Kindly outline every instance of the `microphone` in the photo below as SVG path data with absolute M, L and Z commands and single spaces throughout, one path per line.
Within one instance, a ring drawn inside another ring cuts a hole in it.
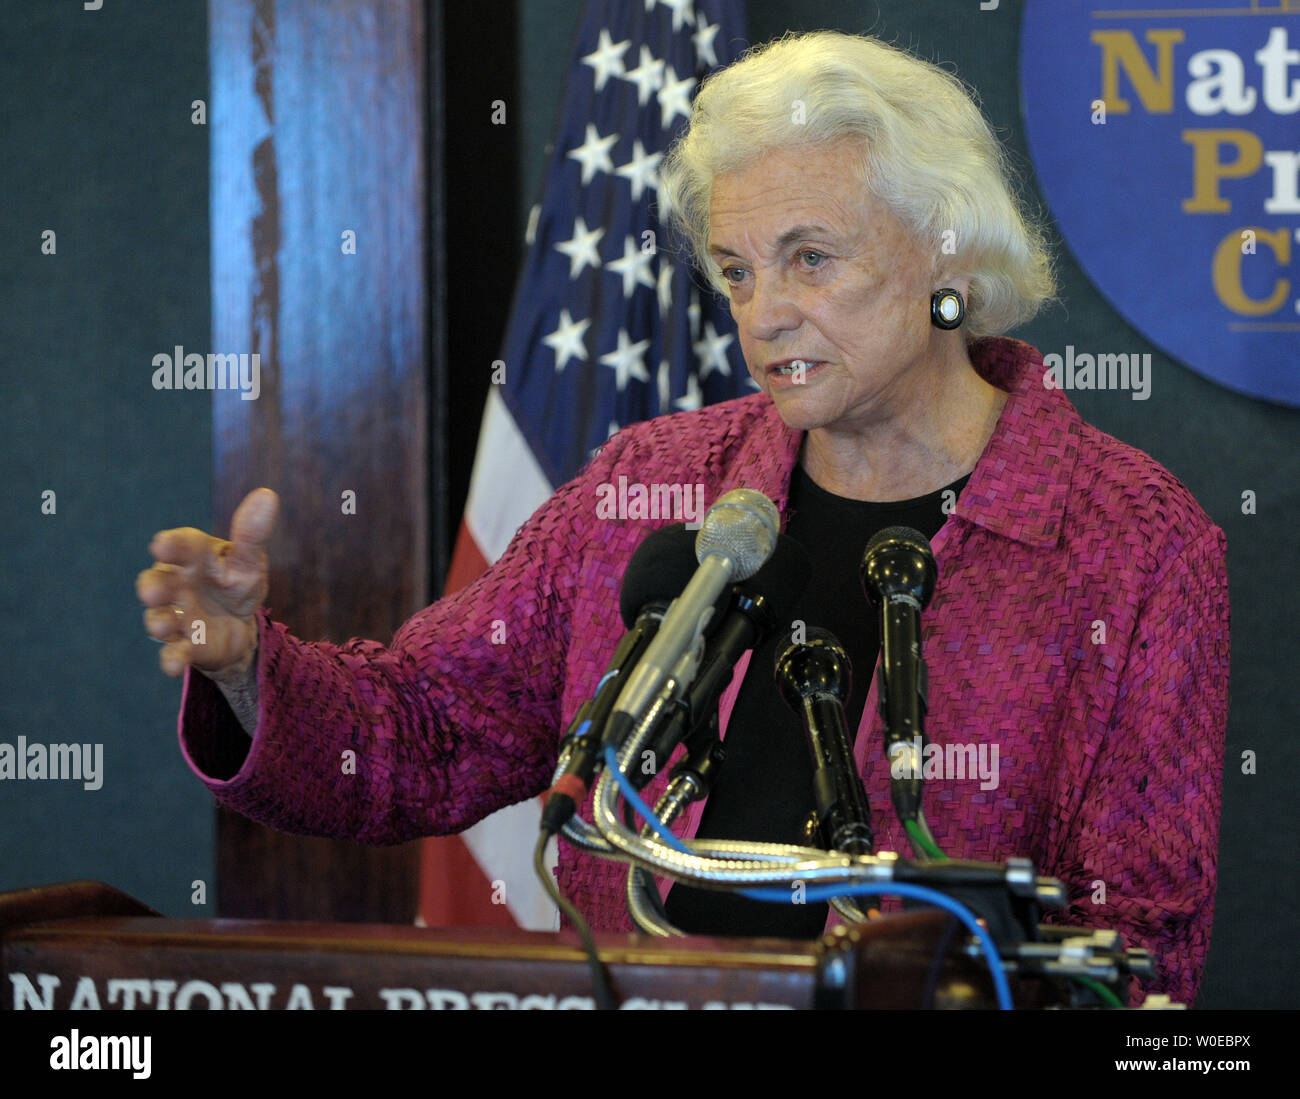
M 663 612 L 694 574 L 697 564 L 694 550 L 696 533 L 680 522 L 651 532 L 640 543 L 625 569 L 619 596 L 620 614 L 628 630 L 634 629 L 638 618 L 649 608 L 658 607 L 657 617 L 662 618 Z
M 777 686 L 785 702 L 802 718 L 814 770 L 813 793 L 821 836 L 828 849 L 855 855 L 870 854 L 874 845 L 869 806 L 863 785 L 855 767 L 844 707 L 851 690 L 852 674 L 850 658 L 836 637 L 825 629 L 810 627 L 803 642 L 792 639 L 778 650 L 774 669 Z
M 920 615 L 932 596 L 939 572 L 927 537 L 910 527 L 889 527 L 877 533 L 867 545 L 861 567 L 863 590 L 872 604 L 881 610 L 881 658 L 879 684 L 880 711 L 885 727 L 885 751 L 890 762 L 891 796 L 900 820 L 915 819 L 920 810 L 922 783 L 921 751 L 924 745 L 924 717 L 927 710 L 928 673 L 921 649 Z
M 697 732 L 711 723 L 720 696 L 731 681 L 736 663 L 744 652 L 758 647 L 779 625 L 787 622 L 811 575 L 811 562 L 802 545 L 790 536 L 779 533 L 773 555 L 754 576 L 736 585 L 723 618 L 709 638 L 700 670 L 688 688 L 683 704 L 673 708 L 664 724 L 649 745 L 655 765 L 670 758 L 678 743 L 693 740 Z M 638 767 L 629 777 L 637 790 L 647 784 L 654 774 Z
M 593 698 L 581 704 L 561 743 L 572 746 L 564 771 L 556 778 L 548 794 L 542 817 L 542 829 L 551 832 L 559 831 L 585 799 L 601 755 L 601 733 L 623 685 L 625 673 L 641 659 L 659 627 L 660 620 L 675 594 L 688 584 L 697 567 L 694 550 L 695 534 L 680 523 L 651 532 L 640 544 L 626 567 L 620 597 L 620 609 L 628 631 L 619 643 Z
M 696 539 L 696 555 L 700 565 L 679 597 L 673 601 L 642 658 L 630 674 L 606 726 L 604 744 L 618 746 L 656 703 L 662 702 L 661 693 L 674 702 L 693 679 L 698 668 L 704 634 L 714 616 L 715 604 L 731 585 L 754 575 L 772 553 L 777 539 L 779 518 L 775 505 L 764 495 L 751 489 L 736 489 L 720 497 L 707 512 Z

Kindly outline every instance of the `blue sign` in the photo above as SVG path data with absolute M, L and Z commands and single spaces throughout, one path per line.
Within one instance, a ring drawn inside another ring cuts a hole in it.
M 1024 13 L 1020 58 L 1022 102 L 1028 141 L 1041 186 L 1066 242 L 1088 275 L 1119 313 L 1159 346 L 1191 368 L 1236 391 L 1300 407 L 1300 0 L 1076 0 L 1029 0 Z

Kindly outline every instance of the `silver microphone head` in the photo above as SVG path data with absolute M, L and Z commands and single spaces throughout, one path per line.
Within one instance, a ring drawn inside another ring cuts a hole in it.
M 732 583 L 747 579 L 759 570 L 773 552 L 779 532 L 779 515 L 773 501 L 754 489 L 734 489 L 720 497 L 707 511 L 696 539 L 696 555 L 701 564 L 709 554 L 722 554 L 732 563 Z

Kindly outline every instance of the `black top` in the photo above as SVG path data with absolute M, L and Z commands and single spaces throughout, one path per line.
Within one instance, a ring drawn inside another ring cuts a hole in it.
M 909 526 L 933 539 L 946 519 L 944 492 L 950 493 L 948 511 L 969 478 L 969 474 L 941 490 L 914 500 L 883 503 L 850 500 L 826 492 L 797 465 L 791 479 L 787 532 L 807 549 L 813 565 L 809 586 L 796 605 L 791 619 L 830 630 L 843 644 L 852 662 L 853 682 L 845 713 L 851 737 L 856 737 L 880 646 L 878 614 L 861 590 L 859 567 L 866 545 L 877 531 L 896 525 Z M 801 721 L 778 694 L 772 670 L 778 645 L 788 637 L 789 627 L 778 631 L 753 652 L 750 667 L 731 715 L 724 742 L 726 757 L 707 803 L 698 833 L 700 837 L 806 844 L 801 828 L 813 809 L 812 765 Z M 687 933 L 729 936 L 764 936 L 801 939 L 821 936 L 829 913 L 826 903 L 788 905 L 754 901 L 729 892 L 700 889 L 678 883 L 669 891 L 665 909 L 670 921 Z M 871 805 L 873 826 L 892 805 Z

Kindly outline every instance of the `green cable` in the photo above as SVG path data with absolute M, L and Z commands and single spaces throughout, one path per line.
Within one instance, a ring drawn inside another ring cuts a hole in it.
M 1100 982 L 1092 978 L 1080 975 L 1074 975 L 1069 978 L 1090 989 L 1110 1008 L 1123 1008 L 1124 1004 L 1112 991 Z
M 946 859 L 947 857 L 923 826 L 915 819 L 908 819 L 903 822 L 907 833 L 915 849 L 921 854 L 937 859 Z
M 913 818 L 903 821 L 905 829 L 915 849 L 920 853 L 936 859 L 947 859 L 946 854 L 940 849 L 930 833 L 922 818 L 920 820 Z M 1097 980 L 1084 976 L 1072 976 L 1071 979 L 1088 988 L 1108 1007 L 1122 1009 L 1125 1005 L 1110 989 Z

